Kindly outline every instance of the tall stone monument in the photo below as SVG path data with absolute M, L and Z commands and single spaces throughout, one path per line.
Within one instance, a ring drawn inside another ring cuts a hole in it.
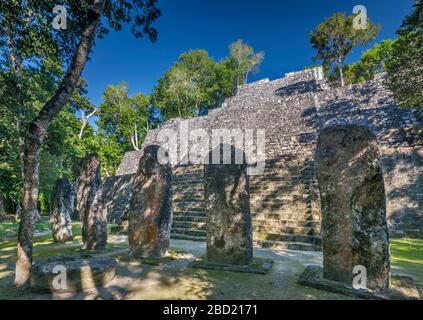
M 352 125 L 335 125 L 323 129 L 318 139 L 315 163 L 321 198 L 322 214 L 323 275 L 324 279 L 333 280 L 352 285 L 355 277 L 364 270 L 367 279 L 366 288 L 373 290 L 383 290 L 388 288 L 390 283 L 390 263 L 389 242 L 386 217 L 386 204 L 384 183 L 375 134 L 365 127 Z
M 217 148 L 210 152 L 208 164 L 204 165 L 205 191 L 205 203 L 207 238 L 207 262 L 212 263 L 234 265 L 247 265 L 252 261 L 253 255 L 252 230 L 252 221 L 250 209 L 249 178 L 247 174 L 247 166 L 244 153 L 229 145 L 219 145 Z M 222 161 L 226 158 L 228 160 L 229 156 L 231 157 L 230 161 Z M 224 155 L 225 150 L 230 155 Z M 240 155 L 239 158 L 234 155 Z M 226 162 L 230 164 L 223 164 Z
M 66 179 L 62 178 L 58 179 L 54 187 L 51 198 L 51 216 L 52 230 L 53 240 L 56 242 L 65 242 L 73 240 L 71 218 L 72 213 L 73 215 L 74 207 L 75 191 L 73 185 Z
M 85 248 L 92 250 L 96 248 L 95 240 L 88 238 L 93 236 L 94 228 L 98 227 L 103 228 L 103 222 L 97 223 L 99 215 L 97 214 L 100 198 L 102 194 L 96 194 L 99 192 L 101 180 L 100 173 L 100 160 L 97 154 L 91 154 L 82 163 L 79 177 L 76 184 L 77 208 L 82 224 L 82 239 Z M 94 203 L 96 206 L 95 210 L 91 210 Z
M 150 145 L 145 148 L 139 163 L 139 167 L 133 183 L 133 192 L 128 212 L 129 222 L 129 246 L 131 253 L 135 256 L 146 258 L 159 258 L 163 256 L 167 253 L 169 247 L 171 227 L 173 222 L 172 211 L 172 173 L 170 164 L 161 165 L 158 160 L 158 152 L 160 147 L 156 145 Z

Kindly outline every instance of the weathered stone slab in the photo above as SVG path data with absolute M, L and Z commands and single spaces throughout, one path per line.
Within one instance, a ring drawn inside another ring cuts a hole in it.
M 389 241 L 386 218 L 386 202 L 383 176 L 375 137 L 370 130 L 364 127 L 351 125 L 336 125 L 322 130 L 318 140 L 315 163 L 321 199 L 322 219 L 323 273 L 325 279 L 337 281 L 351 285 L 354 277 L 353 271 L 356 266 L 362 266 L 366 268 L 367 276 L 367 288 L 373 290 L 383 290 L 389 288 L 390 278 L 390 264 Z
M 138 171 L 134 180 L 133 193 L 128 211 L 129 223 L 129 244 L 130 252 L 135 256 L 146 258 L 159 258 L 165 255 L 169 247 L 171 227 L 173 219 L 172 214 L 172 173 L 170 164 L 162 165 L 158 162 L 158 151 L 160 147 L 152 144 L 144 149 L 144 153 L 140 160 Z
M 97 154 L 91 154 L 83 162 L 81 166 L 80 174 L 77 180 L 76 187 L 77 204 L 76 209 L 79 214 L 82 224 L 82 239 L 85 248 L 92 247 L 92 240 L 89 240 L 90 244 L 87 246 L 89 234 L 92 234 L 92 229 L 94 226 L 93 222 L 95 221 L 96 211 L 92 211 L 90 216 L 90 211 L 96 197 L 96 206 L 100 205 L 98 192 L 100 187 L 101 180 L 100 171 L 100 160 Z
M 205 164 L 204 168 L 205 188 L 205 205 L 207 237 L 207 260 L 211 263 L 234 265 L 250 265 L 253 255 L 252 230 L 252 221 L 250 209 L 249 178 L 247 174 L 247 165 L 245 161 L 241 159 L 241 164 L 236 164 L 236 159 L 235 154 L 240 151 L 231 146 L 225 145 L 220 145 L 220 164 L 213 164 L 213 152 L 219 154 L 219 149 L 210 152 L 209 159 L 209 164 Z M 228 164 L 223 164 L 224 154 L 225 149 L 230 151 L 231 159 Z M 242 159 L 245 159 L 243 151 L 241 151 Z
M 198 269 L 214 270 L 218 271 L 231 272 L 243 273 L 262 274 L 266 274 L 270 271 L 272 267 L 274 262 L 272 260 L 268 259 L 257 258 L 253 258 L 248 265 L 233 265 L 223 264 L 211 263 L 203 259 L 202 260 L 194 261 L 188 265 L 188 267 Z
M 106 249 L 107 245 L 107 212 L 104 207 L 105 203 L 103 196 L 103 189 L 98 190 L 90 207 L 88 213 L 85 217 L 83 227 L 83 248 L 87 250 L 102 250 Z
M 420 298 L 419 292 L 413 279 L 401 276 L 393 276 L 392 281 L 393 287 L 383 292 L 373 292 L 369 290 L 359 289 L 354 289 L 353 286 L 338 281 L 328 280 L 323 278 L 323 268 L 320 266 L 311 265 L 306 267 L 304 271 L 300 276 L 298 280 L 298 284 L 317 289 L 353 297 L 358 299 L 375 300 L 406 300 L 404 299 L 416 300 Z
M 54 187 L 51 198 L 51 216 L 52 230 L 53 240 L 56 242 L 65 242 L 73 240 L 72 230 L 71 217 L 74 211 L 75 195 L 75 191 L 73 185 L 66 179 L 62 178 L 58 179 Z
M 90 255 L 66 255 L 64 256 L 55 257 L 42 261 L 36 262 L 33 266 L 31 274 L 31 290 L 38 292 L 65 293 L 74 293 L 103 286 L 109 283 L 115 278 L 117 261 L 111 257 L 94 257 Z

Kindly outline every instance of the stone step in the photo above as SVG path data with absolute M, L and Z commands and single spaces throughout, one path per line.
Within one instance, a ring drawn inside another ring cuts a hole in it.
M 206 231 L 204 230 L 193 229 L 181 228 L 172 228 L 170 233 L 185 235 L 199 237 L 206 237 Z
M 263 189 L 267 187 L 273 188 L 279 190 L 288 190 L 292 192 L 296 191 L 305 190 L 309 190 L 312 185 L 315 183 L 310 180 L 308 180 L 304 182 L 291 180 L 283 181 L 282 183 L 279 181 L 274 181 L 263 179 L 253 178 L 255 179 L 250 180 L 250 187 L 254 189 Z
M 203 216 L 197 215 L 174 215 L 173 219 L 174 221 L 189 222 L 204 222 L 206 221 L 206 217 L 202 215 Z
M 267 175 L 269 176 L 259 176 L 254 178 L 253 184 L 261 183 L 276 182 L 283 184 L 290 182 L 301 183 L 299 182 L 306 183 L 313 180 L 315 176 L 311 175 L 302 175 L 292 176 L 284 175 L 286 176 L 279 175 L 275 175 L 275 173 L 271 174 Z
M 309 180 L 301 182 L 302 181 L 292 181 L 292 180 L 280 182 L 270 181 L 262 180 L 264 181 L 258 181 L 254 180 L 250 182 L 250 191 L 260 191 L 260 192 L 264 191 L 268 192 L 275 191 L 286 193 L 296 192 L 299 193 L 310 192 L 310 189 L 314 187 L 317 188 L 319 187 Z
M 182 212 L 173 213 L 173 215 L 175 218 L 178 217 L 194 217 L 206 219 L 206 216 L 204 212 L 192 212 L 186 211 L 188 212 L 180 213 Z M 187 219 L 186 221 L 188 221 Z
M 191 195 L 189 196 L 182 196 L 174 197 L 173 200 L 174 203 L 194 203 L 199 201 L 203 201 L 203 194 L 200 198 L 200 195 L 196 196 L 198 197 L 194 197 Z
M 268 219 L 264 220 L 257 220 L 253 219 L 253 225 L 271 225 L 283 227 L 283 226 L 288 227 L 308 227 L 316 229 L 320 229 L 320 225 L 321 225 L 320 221 L 304 220 L 289 219 L 277 220 L 272 220 Z
M 277 241 L 265 240 L 261 240 L 259 241 L 255 241 L 256 244 L 260 246 L 265 248 L 284 249 L 288 250 L 307 251 L 320 251 L 320 248 L 314 244 L 305 243 L 299 242 L 289 242 Z
M 282 212 L 274 213 L 263 212 L 256 214 L 254 209 L 252 215 L 253 220 L 262 221 L 266 224 L 266 221 L 275 221 L 275 222 L 284 220 L 299 221 L 311 221 L 320 222 L 321 220 L 320 214 L 311 212 L 306 212 L 300 211 L 296 213 L 291 211 Z
M 172 189 L 175 192 L 183 193 L 188 192 L 196 192 L 194 193 L 200 192 L 204 192 L 204 184 L 197 183 L 181 184 L 175 184 L 174 182 Z
M 206 242 L 207 240 L 207 238 L 203 236 L 197 237 L 199 236 L 191 236 L 184 234 L 171 233 L 171 239 L 178 240 L 183 240 L 199 242 Z
M 253 228 L 254 232 L 261 233 L 261 234 L 266 233 L 272 233 L 270 234 L 279 233 L 285 234 L 300 235 L 306 235 L 310 236 L 315 234 L 315 229 L 312 227 L 302 227 L 294 226 L 296 227 L 284 226 L 262 225 L 253 225 Z
M 206 209 L 203 203 L 199 202 L 196 203 L 196 205 L 186 202 L 178 202 L 178 204 L 174 204 L 173 207 L 173 211 L 177 212 L 194 211 L 204 212 L 205 208 Z
M 254 212 L 258 212 L 262 214 L 286 214 L 292 212 L 296 212 L 305 214 L 309 214 L 312 208 L 312 204 L 307 200 L 298 200 L 294 201 L 290 200 L 280 200 L 272 202 L 273 201 L 263 201 L 251 200 L 251 210 Z
M 278 233 L 271 233 L 267 232 L 259 233 L 254 232 L 253 235 L 253 239 L 268 240 L 273 241 L 290 242 L 294 242 L 305 243 L 314 244 L 315 242 L 315 236 L 301 235 L 290 234 Z
M 174 180 L 181 180 L 194 179 L 203 178 L 204 176 L 203 171 L 194 172 L 180 173 L 175 174 L 174 172 Z
M 194 173 L 199 173 L 203 172 L 203 167 L 200 165 L 194 166 L 196 165 L 190 165 L 186 166 L 181 166 L 173 168 L 172 172 L 176 175 Z
M 174 205 L 173 207 L 173 211 L 176 212 L 204 212 L 205 210 L 205 209 L 204 205 L 200 204 L 197 206 L 193 206 L 186 204 L 180 202 L 180 203 Z
M 281 205 L 278 203 L 272 204 L 268 203 L 264 204 L 253 202 L 250 204 L 252 215 L 259 216 L 268 219 L 273 219 L 278 220 L 284 217 L 291 219 L 300 219 L 304 217 L 304 220 L 308 220 L 311 215 L 319 215 L 319 211 L 318 208 L 307 202 L 298 202 L 291 205 Z
M 200 222 L 184 221 L 174 220 L 172 227 L 173 228 L 180 228 L 191 229 L 202 230 L 206 230 L 206 222 L 204 221 Z
M 195 175 L 197 176 L 191 175 L 181 175 L 177 176 L 173 176 L 173 182 L 180 184 L 183 184 L 187 182 L 204 182 L 204 176 L 202 175 Z
M 194 178 L 189 179 L 185 179 L 181 178 L 182 179 L 177 179 L 173 180 L 173 182 L 175 185 L 182 186 L 189 186 L 200 185 L 200 186 L 204 185 L 204 179 L 198 178 L 200 179 L 192 179 Z
M 281 165 L 283 166 L 278 166 L 266 167 L 264 173 L 261 175 L 255 177 L 255 179 L 260 180 L 260 179 L 265 180 L 267 180 L 272 177 L 310 177 L 308 176 L 314 177 L 315 173 L 314 169 L 301 169 L 299 168 L 291 169 L 286 165 Z
M 186 210 L 201 211 L 199 210 L 203 211 L 205 210 L 205 206 L 203 202 L 201 201 L 197 201 L 199 202 L 192 203 L 182 202 L 178 202 L 173 204 L 173 210 L 176 211 L 184 211 Z

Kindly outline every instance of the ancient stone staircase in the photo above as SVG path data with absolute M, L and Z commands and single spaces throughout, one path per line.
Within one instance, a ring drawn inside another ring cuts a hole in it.
M 307 251 L 318 250 L 320 246 L 320 215 L 315 203 L 313 194 L 314 170 L 309 167 L 300 171 L 287 171 L 286 165 L 283 161 L 276 163 L 270 161 L 267 165 L 265 174 L 251 178 L 250 186 L 251 196 L 251 208 L 253 220 L 253 238 L 256 244 L 266 247 L 274 247 L 295 250 L 302 250 Z M 173 198 L 173 206 L 174 222 L 172 227 L 171 238 L 176 239 L 202 241 L 206 241 L 206 220 L 204 210 L 204 178 L 202 166 L 179 166 L 174 169 Z M 292 165 L 292 159 L 289 160 Z
M 173 169 L 173 210 L 174 220 L 171 233 L 171 238 L 176 239 L 199 241 L 206 241 L 205 213 L 204 206 L 204 176 L 202 166 L 180 166 Z
M 305 164 L 305 168 L 296 170 L 287 168 L 282 160 L 280 163 L 269 163 L 266 167 L 266 172 L 263 176 L 252 177 L 250 184 L 251 198 L 251 207 L 253 219 L 253 238 L 256 243 L 264 247 L 275 247 L 285 249 L 309 251 L 319 250 L 320 246 L 320 216 L 318 208 L 314 171 L 310 164 Z

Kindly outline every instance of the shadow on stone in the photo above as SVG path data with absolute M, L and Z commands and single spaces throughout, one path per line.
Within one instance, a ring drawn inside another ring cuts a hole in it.
M 212 270 L 230 272 L 246 273 L 259 274 L 267 274 L 271 269 L 273 265 L 273 260 L 261 258 L 253 258 L 251 262 L 247 265 L 232 265 L 215 263 L 209 262 L 203 258 L 193 262 L 188 265 L 189 268 L 200 269 Z
M 375 135 L 367 127 L 351 125 L 335 125 L 323 129 L 319 136 L 316 151 L 316 169 L 321 199 L 322 221 L 323 269 L 324 279 L 338 281 L 348 285 L 352 283 L 355 274 L 354 270 L 358 267 L 364 269 L 368 288 L 375 291 L 383 291 L 389 288 L 390 280 L 390 265 L 389 242 L 386 215 L 386 201 L 383 174 Z
M 52 194 L 51 199 L 51 217 L 52 229 L 53 241 L 63 243 L 74 240 L 73 239 L 71 217 L 74 211 L 75 193 L 73 185 L 66 179 L 62 178 L 56 181 Z
M 129 223 L 129 236 L 128 238 L 130 251 L 135 257 L 144 258 L 160 258 L 166 255 L 169 248 L 171 227 L 173 219 L 172 212 L 172 173 L 170 164 L 164 165 L 160 164 L 158 158 L 160 147 L 156 145 L 150 145 L 144 149 L 144 153 L 140 160 L 137 174 L 134 180 L 133 193 L 128 211 Z
M 252 228 L 252 220 L 250 208 L 249 178 L 247 174 L 247 166 L 244 152 L 230 145 L 221 144 L 209 153 L 208 163 L 204 167 L 205 189 L 205 205 L 206 221 L 207 243 L 207 259 L 208 263 L 229 265 L 245 266 L 250 265 L 253 257 Z
M 75 293 L 103 286 L 111 282 L 116 277 L 116 267 L 117 263 L 115 258 L 109 257 L 96 257 L 86 254 L 80 255 L 64 255 L 37 262 L 33 266 L 31 274 L 31 290 L 35 292 L 62 293 Z

